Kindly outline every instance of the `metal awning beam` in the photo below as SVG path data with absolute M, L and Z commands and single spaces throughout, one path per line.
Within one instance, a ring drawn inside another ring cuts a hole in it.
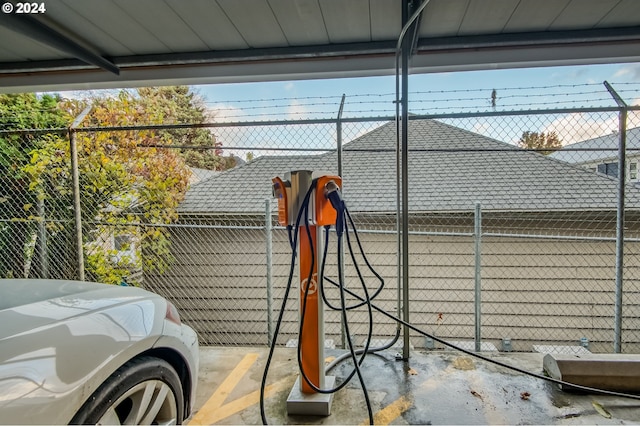
M 407 34 L 407 38 L 411 40 L 411 48 L 408 54 L 411 56 L 417 52 L 419 40 L 420 39 L 419 34 L 419 30 L 421 25 L 422 17 L 424 13 L 421 13 L 416 20 L 412 25 L 409 31 L 409 34 Z M 414 0 L 415 4 L 409 9 L 412 11 L 416 10 L 420 6 L 424 0 Z
M 42 20 L 27 14 L 0 14 L 0 25 L 28 37 L 33 40 L 70 55 L 87 63 L 99 67 L 118 76 L 121 70 L 114 63 L 95 53 L 74 40 L 53 28 Z
M 245 50 L 194 52 L 113 57 L 113 63 L 122 70 L 119 76 L 110 74 L 77 59 L 66 59 L 49 61 L 0 63 L 0 93 L 115 88 L 155 85 L 231 83 L 242 82 L 393 75 L 396 40 L 371 43 L 356 43 L 288 48 L 272 48 Z M 411 59 L 411 73 L 446 72 L 487 69 L 631 62 L 640 61 L 640 26 L 616 29 L 529 33 L 462 37 L 423 38 L 418 41 L 418 50 Z
M 93 65 L 117 73 L 121 69 L 132 67 L 149 67 L 183 65 L 251 62 L 266 61 L 281 61 L 307 59 L 339 58 L 373 55 L 387 56 L 395 54 L 395 41 L 381 41 L 379 42 L 335 44 L 331 45 L 216 51 L 188 52 L 114 57 L 111 62 L 92 53 L 94 61 L 74 55 L 83 61 L 74 59 L 22 62 L 10 62 L 0 63 L 0 74 L 9 74 L 89 69 Z M 510 48 L 510 49 L 570 45 L 620 43 L 640 44 L 640 26 L 635 27 L 601 30 L 582 30 L 473 36 L 443 37 L 414 39 L 413 54 L 426 54 L 444 51 L 452 52 L 467 50 L 488 50 Z M 95 63 L 98 59 L 107 63 L 102 66 Z M 5 24 L 0 14 L 0 26 Z

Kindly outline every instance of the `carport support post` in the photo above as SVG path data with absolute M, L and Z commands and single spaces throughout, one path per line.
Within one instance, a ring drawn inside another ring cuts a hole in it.
M 412 40 L 409 38 L 400 40 L 402 44 L 401 51 L 401 88 L 402 92 L 401 99 L 402 112 L 401 123 L 401 162 L 402 168 L 401 172 L 402 194 L 401 198 L 402 202 L 402 292 L 403 313 L 402 318 L 406 323 L 410 323 L 409 311 L 409 230 L 408 177 L 408 77 L 409 59 L 412 47 Z M 410 337 L 409 328 L 405 326 L 403 330 L 403 347 L 402 358 L 408 361 L 410 354 Z M 402 12 L 403 26 L 411 25 L 409 21 L 410 7 L 409 3 L 405 1 L 403 4 Z
M 478 201 L 475 205 L 474 226 L 474 244 L 475 266 L 475 352 L 481 352 L 481 236 L 482 228 L 481 205 Z
M 624 101 L 608 82 L 604 81 L 605 86 L 620 108 L 619 119 L 618 173 L 618 200 L 616 230 L 616 274 L 614 328 L 614 353 L 622 353 L 622 316 L 623 294 L 623 279 L 624 245 L 625 207 L 626 160 L 626 129 L 628 105 Z

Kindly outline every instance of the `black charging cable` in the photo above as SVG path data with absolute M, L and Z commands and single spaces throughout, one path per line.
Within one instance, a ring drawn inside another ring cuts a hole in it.
M 307 304 L 309 285 L 306 285 L 300 321 L 298 348 L 298 363 L 302 379 L 316 392 L 326 394 L 334 393 L 345 387 L 351 380 L 356 373 L 362 386 L 369 415 L 370 424 L 373 424 L 373 413 L 365 382 L 361 372 L 360 367 L 368 350 L 369 343 L 371 339 L 373 324 L 373 316 L 371 307 L 369 307 L 369 329 L 365 349 L 362 353 L 362 357 L 359 361 L 355 349 L 354 349 L 349 330 L 345 297 L 343 291 L 340 291 L 342 317 L 345 328 L 346 336 L 351 358 L 353 360 L 354 368 L 344 381 L 339 385 L 332 389 L 322 389 L 313 384 L 306 373 L 302 364 L 302 349 L 303 330 Z M 338 204 L 337 215 L 336 228 L 341 234 L 346 227 L 344 223 L 344 203 Z M 309 241 L 312 240 L 308 214 L 308 203 L 301 205 L 301 210 L 305 210 L 303 214 L 305 221 L 304 225 Z M 315 264 L 315 252 L 312 244 L 310 245 L 311 255 L 311 265 L 307 279 L 307 283 L 311 282 L 313 271 Z M 339 247 L 338 252 L 341 253 L 341 240 L 339 237 L 338 241 Z M 366 286 L 364 286 L 365 297 L 368 299 Z M 336 204 L 332 203 L 335 209 Z
M 303 215 L 305 219 L 305 230 L 310 242 L 311 236 L 308 213 L 310 198 L 317 184 L 317 180 L 314 179 L 302 202 L 301 206 L 297 215 L 295 227 L 287 226 L 289 241 L 292 248 L 291 265 L 286 288 L 273 336 L 261 383 L 260 396 L 260 411 L 263 424 L 268 424 L 264 405 L 266 382 L 274 352 L 292 284 L 295 270 L 295 260 L 297 256 L 298 231 Z M 305 373 L 301 361 L 301 350 L 302 332 L 307 300 L 309 284 L 305 289 L 298 344 L 298 362 L 302 378 L 318 393 L 334 393 L 346 386 L 356 373 L 362 385 L 369 414 L 370 424 L 373 424 L 373 414 L 369 397 L 359 366 L 363 360 L 368 350 L 368 343 L 371 337 L 373 323 L 372 314 L 372 309 L 369 305 L 370 327 L 366 347 L 359 362 L 348 332 L 347 338 L 354 365 L 354 370 L 341 384 L 334 389 L 326 390 L 317 388 L 309 379 Z M 315 259 L 313 245 L 311 245 L 311 257 L 312 261 L 307 283 L 311 283 Z M 343 319 L 347 325 L 346 310 L 344 292 L 341 292 L 341 299 Z M 344 225 L 344 214 L 340 214 L 341 222 Z M 341 232 L 345 227 L 340 227 Z M 366 287 L 364 290 L 366 295 Z
M 390 319 L 397 322 L 422 335 L 453 349 L 468 355 L 507 369 L 529 376 L 585 392 L 594 393 L 611 396 L 628 398 L 638 400 L 640 400 L 640 395 L 629 394 L 585 386 L 572 383 L 539 374 L 490 358 L 479 353 L 473 352 L 446 341 L 418 328 L 410 323 L 398 318 L 372 303 L 372 308 Z M 364 298 L 344 287 L 344 291 L 356 298 L 364 302 Z M 340 285 L 331 279 L 326 280 L 336 286 Z
M 269 371 L 283 318 L 292 284 L 295 270 L 295 260 L 297 256 L 297 246 L 298 232 L 291 236 L 291 228 L 289 225 L 287 228 L 292 249 L 291 262 L 287 285 L 286 285 L 282 303 L 279 313 L 270 347 L 268 356 L 266 361 L 260 388 L 260 408 L 261 418 L 264 425 L 268 424 L 265 411 L 264 402 L 267 376 Z M 303 204 L 308 204 L 315 185 L 312 185 L 307 192 L 303 200 Z M 301 208 L 296 219 L 296 231 L 299 225 L 303 211 Z

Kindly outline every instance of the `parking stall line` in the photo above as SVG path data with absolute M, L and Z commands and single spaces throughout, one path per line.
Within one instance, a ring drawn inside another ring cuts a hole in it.
M 238 384 L 242 378 L 259 357 L 258 353 L 248 353 L 243 358 L 215 391 L 212 395 L 188 424 L 211 424 L 210 419 L 218 416 L 217 411 L 223 409 L 224 402 L 229 395 Z
M 258 403 L 260 399 L 260 392 L 257 390 L 226 403 L 224 402 L 238 384 L 257 360 L 259 355 L 256 353 L 251 353 L 244 356 L 244 357 L 225 379 L 212 395 L 188 423 L 190 425 L 210 425 L 248 408 Z M 265 388 L 265 398 L 290 387 L 296 376 L 288 376 L 273 383 Z
M 405 396 L 400 397 L 400 398 L 388 405 L 384 408 L 375 413 L 374 418 L 374 425 L 388 425 L 400 416 L 414 404 Z M 362 425 L 366 425 L 370 424 L 368 419 L 360 424 Z

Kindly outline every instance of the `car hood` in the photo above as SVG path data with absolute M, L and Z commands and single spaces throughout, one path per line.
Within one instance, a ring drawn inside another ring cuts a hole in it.
M 0 403 L 1 423 L 52 424 L 67 424 L 80 406 L 115 369 L 134 356 L 151 348 L 161 335 L 166 311 L 166 301 L 159 296 L 138 288 L 68 281 L 42 280 L 0 280 Z
M 94 283 L 58 280 L 9 279 L 0 281 L 0 342 L 5 339 L 55 323 L 68 320 L 72 318 L 85 316 L 97 311 L 121 304 L 125 304 L 142 299 L 160 299 L 158 296 L 141 289 L 133 287 L 125 287 Z

